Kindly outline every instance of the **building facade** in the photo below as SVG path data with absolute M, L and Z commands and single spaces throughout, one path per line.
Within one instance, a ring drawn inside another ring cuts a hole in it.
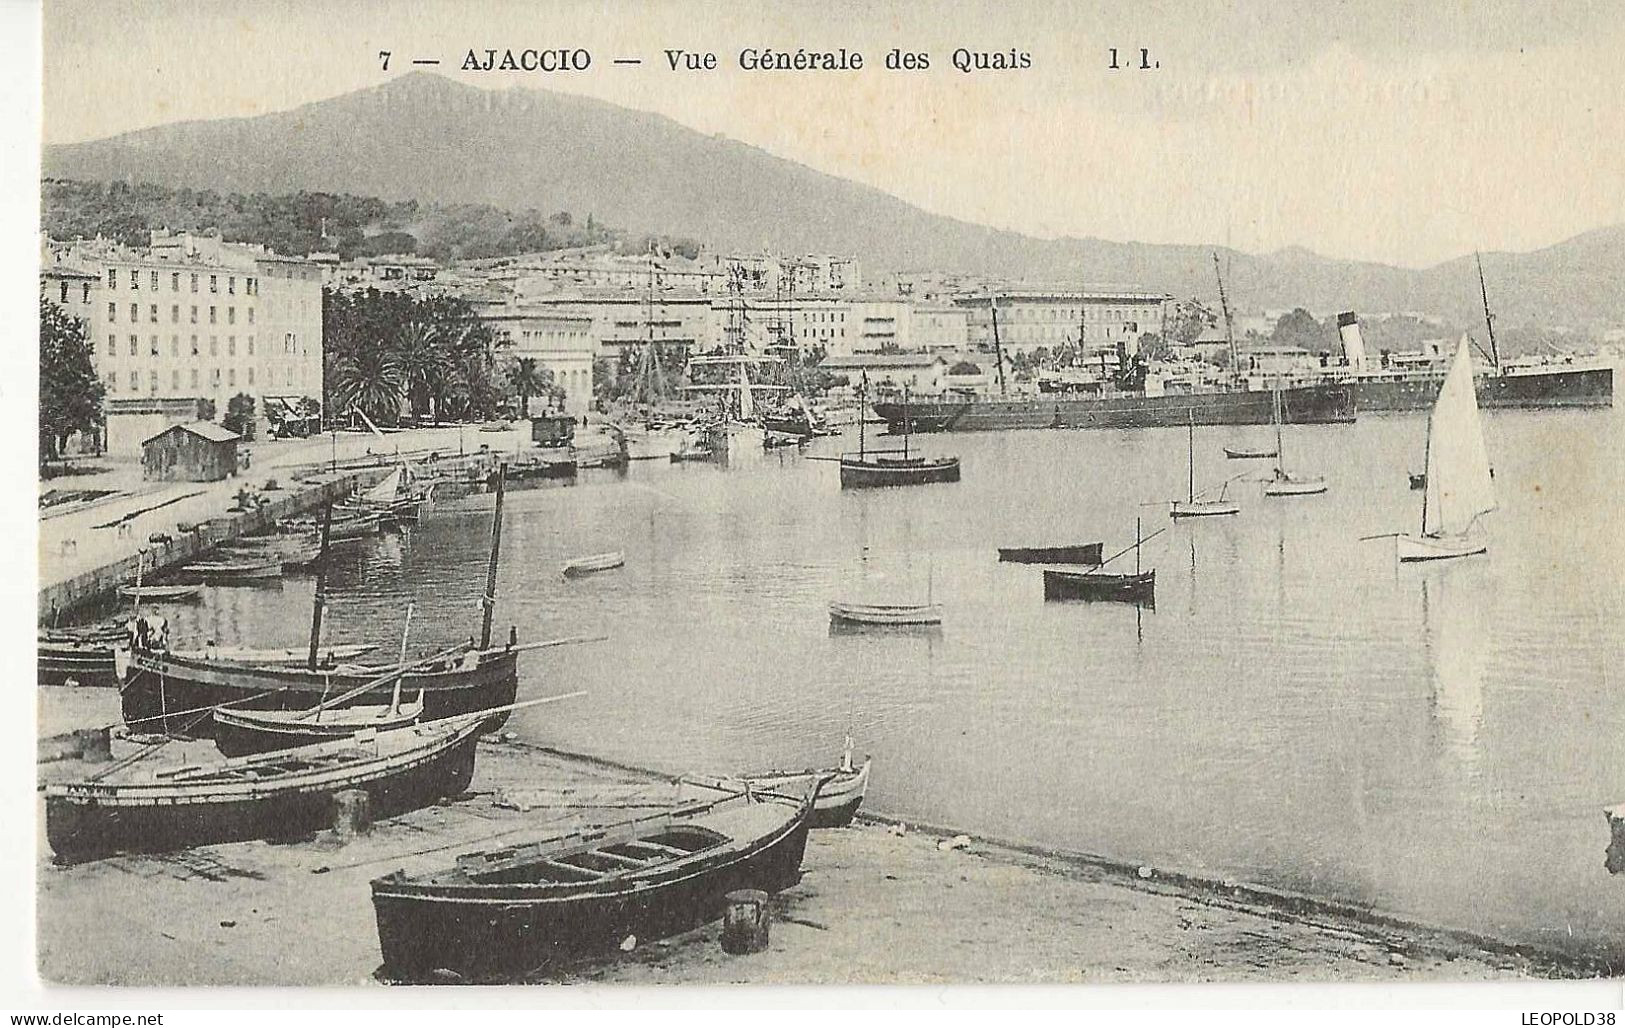
M 568 313 L 516 303 L 475 304 L 479 318 L 491 328 L 499 350 L 516 360 L 533 358 L 540 367 L 552 373 L 555 384 L 564 389 L 563 411 L 579 416 L 590 409 L 594 390 L 593 364 L 597 348 L 593 333 L 593 319 L 589 316 Z
M 1081 344 L 1085 351 L 1114 349 L 1122 342 L 1132 353 L 1141 334 L 1163 334 L 1165 311 L 1171 295 L 1125 290 L 1075 290 L 1034 287 L 1001 287 L 988 292 L 962 294 L 954 297 L 954 305 L 966 309 L 968 342 L 981 351 L 993 349 L 993 308 L 996 303 L 999 343 L 1008 352 L 1026 352 L 1043 347 L 1051 351 L 1063 346 Z

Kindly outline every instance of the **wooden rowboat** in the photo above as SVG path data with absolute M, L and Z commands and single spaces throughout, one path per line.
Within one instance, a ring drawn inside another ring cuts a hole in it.
M 574 577 L 621 567 L 625 563 L 624 552 L 614 551 L 572 559 L 563 565 L 562 573 L 567 577 Z
M 200 593 L 203 587 L 200 582 L 190 584 L 152 585 L 137 586 L 131 585 L 118 586 L 117 593 L 121 598 L 152 602 L 184 600 L 194 598 Z
M 215 743 L 221 753 L 229 757 L 287 749 L 356 736 L 367 731 L 387 731 L 412 725 L 421 718 L 423 706 L 421 698 L 392 708 L 390 704 L 371 704 L 326 711 L 313 715 L 308 711 L 263 711 L 222 708 L 213 712 Z
M 916 604 L 864 604 L 841 602 L 833 602 L 828 606 L 831 620 L 847 623 L 884 626 L 891 625 L 934 625 L 942 623 L 943 605 L 934 603 Z
M 956 457 L 931 458 L 921 457 L 896 457 L 843 455 L 840 460 L 840 483 L 842 488 L 865 488 L 955 482 L 960 481 L 960 459 Z
M 1070 564 L 1099 565 L 1102 561 L 1103 544 L 1098 542 L 1084 544 L 1043 547 L 1002 547 L 998 549 L 998 559 L 1002 562 L 1048 564 Z
M 171 655 L 191 661 L 206 661 L 220 663 L 233 663 L 252 666 L 302 665 L 308 660 L 308 648 L 263 648 L 236 646 L 214 646 L 203 649 L 176 649 L 168 651 Z M 378 648 L 374 644 L 344 644 L 321 647 L 318 657 L 329 666 L 335 662 L 353 660 Z
M 717 789 L 685 782 L 684 788 L 700 795 L 685 805 L 653 816 L 458 857 L 453 866 L 425 874 L 392 873 L 370 883 L 386 977 L 417 982 L 442 969 L 470 981 L 501 980 L 537 971 L 584 954 L 613 951 L 628 935 L 642 940 L 660 938 L 722 916 L 728 892 L 747 888 L 776 892 L 798 883 L 817 781 L 808 778 L 798 794 Z
M 355 788 L 367 792 L 374 817 L 390 817 L 465 791 L 473 775 L 476 741 L 487 722 L 477 716 L 380 732 L 270 754 L 177 767 L 113 766 L 112 773 L 76 782 L 46 786 L 46 835 L 59 863 L 73 863 L 121 852 L 157 852 L 250 839 L 296 837 L 332 824 L 334 793 Z
M 1278 457 L 1278 450 L 1264 449 L 1250 449 L 1225 447 L 1224 452 L 1227 459 L 1271 459 Z
M 814 829 L 843 827 L 851 823 L 865 796 L 869 778 L 871 761 L 867 756 L 861 765 L 854 766 L 850 741 L 839 765 L 832 769 L 811 769 L 795 772 L 766 772 L 740 776 L 754 788 L 774 790 L 794 789 L 795 783 L 809 776 L 817 778 L 820 783 L 809 825 Z
M 1155 570 L 1132 574 L 1107 574 L 1096 572 L 1073 572 L 1045 570 L 1043 574 L 1045 600 L 1065 600 L 1072 599 L 1129 602 L 1154 607 L 1155 593 Z
M 185 574 L 201 577 L 208 581 L 223 583 L 238 581 L 260 580 L 280 577 L 282 570 L 281 558 L 255 559 L 200 561 L 186 565 L 180 570 Z

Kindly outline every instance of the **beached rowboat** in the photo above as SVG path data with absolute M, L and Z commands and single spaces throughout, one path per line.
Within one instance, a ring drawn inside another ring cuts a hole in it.
M 154 585 L 137 586 L 133 585 L 118 586 L 117 593 L 121 598 L 153 602 L 186 600 L 196 597 L 203 587 L 201 583 Z
M 46 836 L 59 862 L 73 863 L 121 852 L 157 852 L 243 840 L 296 837 L 332 824 L 334 793 L 355 788 L 367 792 L 373 817 L 390 817 L 465 791 L 473 775 L 476 742 L 487 722 L 476 716 L 439 723 L 429 723 L 247 758 L 215 761 L 180 767 L 130 765 L 100 777 L 46 787 Z
M 776 892 L 798 883 L 817 781 L 808 778 L 798 794 L 717 789 L 686 783 L 684 787 L 701 795 L 684 806 L 650 817 L 458 857 L 453 866 L 425 874 L 392 873 L 370 883 L 386 977 L 419 982 L 438 970 L 449 970 L 467 981 L 500 980 L 543 969 L 575 956 L 612 950 L 630 935 L 641 941 L 663 937 L 721 916 L 729 891 L 747 888 Z
M 282 563 L 279 558 L 253 558 L 249 559 L 227 559 L 196 562 L 183 566 L 181 573 L 200 577 L 212 582 L 223 583 L 260 580 L 281 577 Z

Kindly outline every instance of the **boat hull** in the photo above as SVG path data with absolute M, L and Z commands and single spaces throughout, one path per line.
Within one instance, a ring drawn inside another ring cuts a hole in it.
M 1226 501 L 1174 501 L 1171 506 L 1171 516 L 1176 519 L 1226 516 L 1240 514 L 1239 505 Z
M 563 567 L 562 574 L 567 577 L 577 577 L 618 568 L 624 566 L 624 554 L 614 553 L 582 558 L 566 563 Z
M 296 838 L 333 825 L 333 794 L 354 788 L 366 792 L 373 817 L 392 817 L 433 803 L 440 798 L 465 792 L 472 779 L 478 731 L 463 732 L 451 745 L 427 752 L 401 766 L 381 768 L 374 774 L 358 773 L 348 781 L 268 789 L 265 795 L 166 802 L 157 798 L 119 802 L 112 786 L 101 796 L 91 784 L 79 795 L 48 795 L 46 801 L 47 839 L 59 863 L 76 863 L 118 853 L 170 851 L 192 847 L 258 839 Z
M 1608 367 L 1574 368 L 1475 376 L 1475 390 L 1478 406 L 1485 408 L 1607 407 L 1612 405 L 1613 368 Z M 1390 378 L 1363 378 L 1353 380 L 1355 403 L 1359 412 L 1402 411 L 1424 411 L 1432 409 L 1446 375 L 1441 371 L 1435 375 L 1397 376 Z
M 1093 573 L 1080 573 L 1045 570 L 1043 574 L 1045 600 L 1081 600 L 1127 602 L 1147 606 L 1155 606 L 1155 571 L 1134 574 L 1112 575 Z
M 1396 546 L 1399 562 L 1419 562 L 1457 558 L 1486 553 L 1488 548 L 1487 539 L 1471 536 L 1423 536 L 1401 535 L 1396 537 Z
M 842 488 L 869 488 L 955 482 L 960 481 L 960 463 L 958 458 L 902 460 L 870 459 L 851 459 L 843 458 L 840 463 L 840 483 Z
M 204 737 L 213 736 L 214 717 L 200 709 L 226 704 L 250 710 L 303 710 L 375 679 L 381 671 L 343 668 L 332 671 L 280 667 L 257 667 L 195 659 L 147 651 L 129 652 L 129 670 L 120 700 L 125 723 L 142 731 L 169 731 Z M 503 650 L 485 651 L 477 666 L 407 674 L 401 681 L 402 693 L 413 696 L 423 690 L 423 719 L 432 720 L 513 704 L 517 692 L 516 653 Z M 353 697 L 350 705 L 387 704 L 393 695 L 393 684 L 387 684 Z M 492 717 L 491 729 L 502 726 L 507 713 Z
M 1088 544 L 1048 547 L 1002 547 L 998 549 L 998 559 L 1002 562 L 1037 564 L 1069 564 L 1098 565 L 1102 563 L 1102 544 L 1097 542 Z
M 831 603 L 829 609 L 831 620 L 850 624 L 888 626 L 936 625 L 942 622 L 942 608 L 940 604 L 906 605 L 869 605 L 838 603 Z
M 729 891 L 749 888 L 775 893 L 798 884 L 813 805 L 804 802 L 779 830 L 695 866 L 676 866 L 666 873 L 639 878 L 637 886 L 608 882 L 565 892 L 526 884 L 453 887 L 417 884 L 398 873 L 371 882 L 385 978 L 400 981 L 423 981 L 440 968 L 474 981 L 500 980 L 533 972 L 585 955 L 612 951 L 629 935 L 641 941 L 664 937 L 721 916 Z
M 895 434 L 907 428 L 916 432 L 1054 428 L 1059 429 L 1123 429 L 1199 425 L 1261 425 L 1273 423 L 1272 391 L 1258 390 L 1147 396 L 1136 394 L 1103 398 L 1032 398 L 1016 400 L 985 399 L 921 402 L 879 402 L 873 408 Z M 1283 422 L 1304 424 L 1352 422 L 1355 418 L 1353 387 L 1341 383 L 1281 389 Z
M 1328 491 L 1328 483 L 1322 478 L 1290 478 L 1284 477 L 1269 481 L 1262 487 L 1264 496 L 1280 497 L 1318 495 Z
M 366 729 L 381 731 L 405 727 L 419 720 L 421 713 L 415 709 L 388 717 L 370 717 L 363 723 L 345 719 L 342 712 L 326 721 L 255 718 L 253 711 L 237 712 L 227 709 L 213 714 L 213 737 L 217 748 L 225 757 L 235 757 L 312 745 L 351 737 Z
M 37 655 L 37 680 L 39 685 L 63 685 L 71 683 L 84 686 L 116 686 L 119 680 L 112 646 L 39 641 Z

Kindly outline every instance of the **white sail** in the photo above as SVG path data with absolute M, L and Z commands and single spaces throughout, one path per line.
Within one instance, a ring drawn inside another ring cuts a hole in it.
M 369 502 L 393 502 L 397 497 L 403 480 L 403 471 L 398 469 L 364 494 L 363 499 Z
M 1424 536 L 1463 535 L 1478 516 L 1495 508 L 1492 479 L 1477 403 L 1468 341 L 1463 338 L 1438 396 L 1429 423 L 1425 497 L 1422 530 Z

